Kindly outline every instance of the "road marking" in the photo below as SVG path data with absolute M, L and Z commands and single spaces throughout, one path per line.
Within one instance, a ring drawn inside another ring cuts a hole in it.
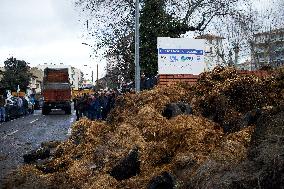
M 12 135 L 18 132 L 18 130 L 16 130 L 12 132 L 7 134 L 2 138 L 4 139 L 8 138 L 7 137 Z
M 10 136 L 18 132 L 18 130 L 16 130 L 12 132 L 7 134 L 7 136 Z
M 72 130 L 71 126 L 68 130 L 67 135 L 67 136 L 71 136 Z
M 38 121 L 38 119 L 36 119 L 32 121 L 31 120 L 30 124 L 35 123 L 33 122 Z

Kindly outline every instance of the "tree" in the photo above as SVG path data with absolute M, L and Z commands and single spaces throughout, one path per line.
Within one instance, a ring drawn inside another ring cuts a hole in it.
M 175 37 L 179 37 L 179 35 L 185 31 L 178 29 L 183 24 L 165 11 L 165 2 L 158 0 L 145 0 L 141 11 L 140 24 L 140 63 L 143 73 L 147 76 L 153 76 L 157 74 L 158 67 L 157 62 L 157 37 L 162 36 Z M 121 76 L 127 82 L 128 82 L 134 79 L 134 33 L 133 33 L 120 39 L 116 45 L 111 48 L 108 52 L 108 58 L 107 73 L 109 79 L 118 81 L 116 80 Z
M 29 85 L 30 79 L 32 75 L 29 71 L 29 68 L 28 63 L 22 60 L 18 60 L 15 58 L 11 57 L 4 61 L 4 67 L 5 71 L 3 71 L 3 77 L 1 81 L 0 82 L 2 87 L 8 90 L 15 91 L 17 91 L 18 87 L 18 85 L 20 89 L 25 91 Z
M 134 53 L 133 55 L 134 47 L 134 37 L 133 35 L 129 35 L 125 37 L 118 41 L 118 43 L 107 51 L 107 66 L 106 70 L 107 72 L 106 77 L 110 83 L 109 82 L 109 86 L 116 86 L 117 88 L 118 83 L 121 83 L 122 81 L 127 82 L 133 81 L 134 77 Z
M 284 18 L 283 7 L 284 3 L 280 0 L 275 0 L 267 1 L 259 0 L 257 1 L 253 1 L 253 3 L 247 3 L 246 6 L 243 6 L 243 14 L 237 16 L 231 17 L 226 16 L 219 20 L 214 22 L 214 31 L 219 35 L 225 38 L 223 42 L 223 45 L 219 51 L 219 55 L 228 65 L 233 59 L 233 54 L 235 55 L 234 61 L 235 65 L 239 60 L 241 56 L 250 60 L 250 56 L 254 57 L 252 61 L 255 64 L 260 66 L 257 54 L 255 50 L 256 38 L 257 33 L 264 32 L 271 32 L 278 28 L 283 28 L 284 24 L 283 19 Z M 265 3 L 265 6 L 255 6 L 260 3 Z M 273 54 L 273 51 L 269 51 L 270 54 Z M 272 43 L 267 43 L 268 46 Z
M 95 39 L 97 48 L 107 45 L 114 44 L 122 37 L 128 35 L 134 31 L 135 1 L 131 0 L 118 0 L 114 1 L 110 0 L 76 0 L 76 6 L 81 8 L 82 11 L 88 18 L 86 23 L 89 35 L 90 35 Z M 160 3 L 163 9 L 170 15 L 177 19 L 181 24 L 176 26 L 178 30 L 185 32 L 190 31 L 204 31 L 206 28 L 214 18 L 229 15 L 233 16 L 241 13 L 238 7 L 238 3 L 249 1 L 247 0 L 155 0 L 155 4 Z M 140 4 L 142 7 L 149 3 L 147 0 L 141 0 Z
M 240 15 L 237 4 L 247 0 L 160 0 L 142 0 L 140 4 L 142 8 L 140 21 L 141 41 L 141 56 L 140 58 L 142 70 L 148 77 L 157 74 L 157 52 L 156 48 L 157 42 L 157 37 L 161 36 L 168 37 L 177 37 L 189 31 L 204 31 L 213 19 L 219 17 Z M 107 0 L 103 1 L 97 0 L 77 0 L 76 5 L 82 8 L 83 12 L 87 12 L 88 19 L 87 23 L 88 35 L 92 36 L 96 42 L 95 48 L 101 48 L 105 46 L 111 46 L 110 53 L 108 53 L 116 56 L 117 64 L 114 74 L 119 70 L 118 66 L 122 66 L 123 63 L 123 68 L 134 68 L 133 63 L 128 61 L 133 60 L 134 49 L 132 44 L 125 45 L 130 49 L 130 52 L 125 50 L 121 45 L 121 40 L 133 36 L 134 26 L 134 18 L 135 8 L 133 0 L 121 0 L 115 1 Z M 114 68 L 113 63 L 106 69 Z M 127 59 L 122 57 L 124 56 L 130 57 Z M 123 50 L 128 53 L 123 54 Z M 127 40 L 132 42 L 135 40 Z M 131 71 L 127 73 L 134 73 Z
M 149 77 L 157 75 L 158 68 L 157 37 L 171 37 L 173 38 L 178 37 L 182 34 L 186 32 L 187 29 L 184 28 L 184 23 L 182 22 L 166 11 L 166 1 L 156 0 L 144 0 L 144 5 L 141 11 L 140 24 L 140 38 L 141 42 L 140 49 L 140 61 L 141 69 L 144 74 Z M 131 52 L 134 53 L 134 51 Z

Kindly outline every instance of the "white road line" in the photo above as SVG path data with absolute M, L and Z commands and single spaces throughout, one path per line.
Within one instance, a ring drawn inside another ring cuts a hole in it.
M 38 119 L 36 119 L 32 121 L 31 120 L 30 124 L 35 123 L 33 122 L 38 121 Z
M 7 136 L 10 136 L 18 132 L 18 130 L 16 130 L 12 132 L 7 134 Z
M 16 130 L 12 132 L 5 135 L 2 139 L 6 139 L 8 135 L 9 136 L 10 136 L 18 132 L 18 130 Z

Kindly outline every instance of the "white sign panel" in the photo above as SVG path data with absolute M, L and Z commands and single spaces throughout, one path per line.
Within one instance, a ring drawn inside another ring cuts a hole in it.
M 205 40 L 201 39 L 178 38 L 158 37 L 158 41 L 157 45 L 158 51 L 158 74 L 192 74 L 196 75 L 199 74 L 205 70 L 206 66 L 204 62 L 204 56 Z

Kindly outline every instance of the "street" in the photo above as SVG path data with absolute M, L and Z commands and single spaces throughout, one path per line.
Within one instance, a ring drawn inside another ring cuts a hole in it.
M 23 155 L 31 150 L 35 149 L 40 147 L 41 143 L 45 141 L 60 140 L 65 140 L 71 132 L 70 127 L 72 123 L 76 120 L 74 111 L 71 115 L 65 115 L 64 111 L 59 110 L 55 110 L 49 115 L 42 115 L 41 110 L 36 110 L 34 114 L 23 117 L 4 123 L 0 123 L 0 181 L 8 173 L 19 166 L 23 165 Z

